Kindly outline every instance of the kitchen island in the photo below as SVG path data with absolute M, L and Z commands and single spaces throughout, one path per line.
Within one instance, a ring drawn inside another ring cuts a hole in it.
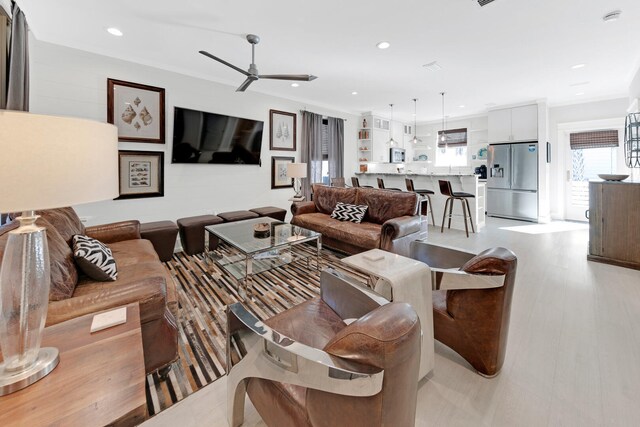
M 475 198 L 468 198 L 474 226 L 477 231 L 485 225 L 485 217 L 486 183 L 478 181 L 478 176 L 473 174 L 414 173 L 381 173 L 366 172 L 357 174 L 361 185 L 367 185 L 377 188 L 377 178 L 383 178 L 386 188 L 396 188 L 406 191 L 405 178 L 413 179 L 415 190 L 425 189 L 435 191 L 431 196 L 433 212 L 435 217 L 435 223 L 438 228 L 441 226 L 446 198 L 440 194 L 438 180 L 450 180 L 454 192 L 464 192 L 474 194 Z M 454 216 L 450 227 L 460 230 L 465 230 L 462 214 L 462 207 L 460 201 L 455 201 L 454 210 Z
M 612 181 L 589 181 L 589 250 L 587 260 L 607 263 L 640 270 L 640 182 Z

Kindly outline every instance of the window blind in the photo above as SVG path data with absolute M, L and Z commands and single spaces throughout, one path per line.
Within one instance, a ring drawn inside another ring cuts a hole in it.
M 617 147 L 619 145 L 618 140 L 618 130 L 602 130 L 600 131 L 594 131 L 574 133 L 570 133 L 570 148 L 573 150 L 595 148 Z
M 324 119 L 323 119 L 321 131 L 322 140 L 321 143 L 321 147 L 322 159 L 324 160 L 328 160 L 328 120 Z
M 451 147 L 462 147 L 467 145 L 467 128 L 458 128 L 460 129 L 442 130 L 438 131 L 438 148 Z M 442 138 L 443 134 L 445 138 L 443 142 Z

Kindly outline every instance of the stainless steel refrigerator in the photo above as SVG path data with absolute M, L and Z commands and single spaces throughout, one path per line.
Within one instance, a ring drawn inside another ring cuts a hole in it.
M 517 219 L 538 222 L 538 143 L 519 143 L 515 144 L 489 144 L 487 165 L 488 169 L 487 184 L 487 215 L 491 216 Z

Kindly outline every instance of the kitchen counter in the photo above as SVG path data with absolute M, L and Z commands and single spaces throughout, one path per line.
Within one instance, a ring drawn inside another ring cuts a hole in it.
M 476 231 L 484 226 L 485 222 L 486 182 L 479 182 L 478 175 L 467 173 L 423 173 L 365 172 L 356 174 L 359 178 L 361 185 L 366 185 L 377 188 L 377 178 L 383 178 L 386 188 L 395 188 L 406 191 L 405 178 L 413 179 L 415 188 L 419 190 L 426 189 L 431 190 L 435 193 L 430 196 L 436 225 L 439 229 L 442 223 L 445 203 L 447 198 L 441 195 L 438 180 L 450 180 L 454 192 L 466 192 L 474 195 L 469 201 L 474 226 Z M 465 230 L 462 214 L 462 207 L 459 201 L 455 201 L 451 229 Z

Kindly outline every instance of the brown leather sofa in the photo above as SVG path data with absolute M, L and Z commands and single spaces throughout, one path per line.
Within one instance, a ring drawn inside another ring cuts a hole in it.
M 480 375 L 490 377 L 497 375 L 504 363 L 509 327 L 511 304 L 517 268 L 517 257 L 512 251 L 499 247 L 487 249 L 477 255 L 459 250 L 430 244 L 423 242 L 413 242 L 411 257 L 426 263 L 430 266 L 435 279 L 436 290 L 432 292 L 434 331 L 435 339 L 453 349 L 472 365 Z
M 303 303 L 262 322 L 250 313 L 238 302 L 227 309 L 228 329 L 228 381 L 228 424 L 233 427 L 241 425 L 243 421 L 245 391 L 266 424 L 271 427 L 339 427 L 414 426 L 415 420 L 421 335 L 419 318 L 408 303 L 389 303 L 352 283 L 335 271 L 326 270 L 321 273 L 321 297 Z M 346 319 L 356 319 L 347 325 Z
M 348 188 L 332 187 L 313 184 L 313 201 L 294 203 L 291 208 L 293 217 L 290 223 L 321 233 L 323 245 L 350 254 L 377 248 L 402 255 L 409 256 L 411 242 L 426 237 L 426 227 L 421 227 L 420 217 L 417 213 L 418 197 L 416 193 L 366 188 Z M 341 221 L 331 218 L 331 214 L 338 202 L 368 206 L 367 212 L 362 223 L 358 224 L 346 221 Z
M 87 314 L 122 306 L 131 303 L 139 303 L 145 365 L 147 373 L 167 367 L 178 358 L 177 331 L 178 300 L 174 282 L 160 261 L 151 242 L 140 238 L 140 225 L 138 221 L 127 221 L 85 228 L 72 208 L 62 208 L 36 212 L 40 217 L 36 224 L 46 227 L 51 269 L 51 288 L 46 327 Z M 93 281 L 76 268 L 70 244 L 74 234 L 84 234 L 102 241 L 112 250 L 118 270 L 117 280 L 110 282 Z M 18 227 L 17 220 L 0 227 L 0 260 L 4 251 L 8 232 Z M 160 375 L 169 371 L 165 368 Z

